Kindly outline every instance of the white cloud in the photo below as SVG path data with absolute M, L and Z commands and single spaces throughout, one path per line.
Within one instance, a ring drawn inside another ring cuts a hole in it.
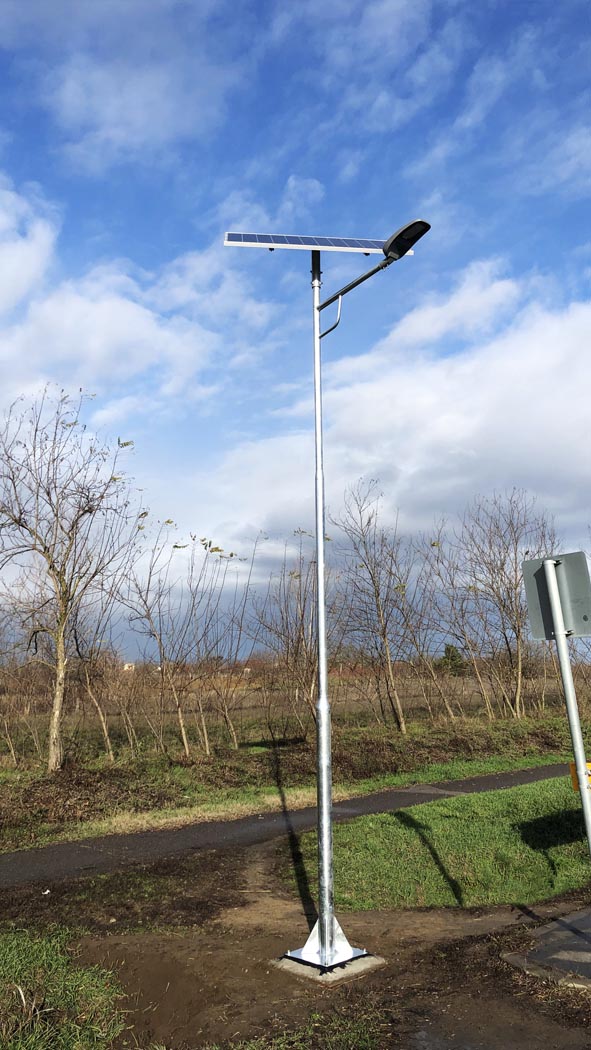
M 358 150 L 346 150 L 341 153 L 338 163 L 338 181 L 345 184 L 355 178 L 361 169 L 364 159 L 364 155 L 362 151 Z
M 376 67 L 391 73 L 393 69 L 405 68 L 409 55 L 413 55 L 427 37 L 430 29 L 432 6 L 431 0 L 370 0 L 364 3 L 357 4 L 346 19 L 339 17 L 338 7 L 331 27 L 325 38 L 324 60 L 335 70 L 349 72 L 361 63 L 375 71 Z
M 319 180 L 315 178 L 306 178 L 291 174 L 287 180 L 276 218 L 277 223 L 287 229 L 290 224 L 303 218 L 307 218 L 314 212 L 314 208 L 324 199 L 324 188 Z
M 130 31 L 135 28 L 135 37 L 129 36 L 126 42 L 132 47 L 135 39 L 142 37 L 146 20 L 152 25 L 162 17 L 172 13 L 177 0 L 150 0 L 150 9 L 146 7 L 145 0 L 129 0 L 123 5 L 117 0 L 103 0 L 100 5 L 81 3 L 77 0 L 53 0 L 49 6 L 45 0 L 27 0 L 26 6 L 19 0 L 3 0 L 0 10 L 0 29 L 4 45 L 15 48 L 35 42 L 54 47 L 62 45 L 66 34 L 77 43 L 87 42 L 100 37 L 106 41 L 116 40 L 123 29 Z M 202 9 L 207 6 L 200 0 L 198 6 Z
M 421 158 L 410 163 L 407 169 L 409 174 L 429 174 L 434 166 L 445 162 L 453 155 L 470 145 L 472 137 L 482 131 L 484 125 L 492 110 L 503 94 L 515 73 L 517 67 L 514 61 L 491 56 L 486 56 L 477 62 L 467 82 L 462 110 Z
M 126 59 L 100 60 L 86 54 L 78 54 L 64 63 L 49 75 L 45 84 L 45 101 L 66 136 L 68 155 L 83 167 L 100 171 L 111 163 L 138 155 L 143 151 L 156 153 L 184 139 L 198 138 L 213 128 L 222 116 L 226 95 L 239 79 L 239 68 L 216 67 L 201 56 L 190 66 L 184 61 L 132 62 Z
M 498 260 L 487 260 L 472 263 L 466 268 L 456 289 L 447 298 L 417 308 L 409 312 L 393 330 L 385 342 L 385 349 L 403 345 L 428 345 L 450 335 L 460 335 L 465 338 L 486 333 L 508 309 L 514 307 L 522 289 L 517 281 L 499 276 L 501 265 Z
M 4 333 L 2 353 L 3 362 L 12 361 L 13 367 L 42 371 L 49 367 L 73 384 L 103 388 L 126 381 L 155 367 L 161 371 L 161 382 L 181 384 L 206 363 L 215 345 L 215 335 L 181 318 L 162 318 L 139 303 L 108 291 L 92 295 L 74 282 L 67 282 L 33 303 L 23 321 Z
M 472 41 L 468 12 L 454 10 L 454 4 L 433 4 L 431 0 L 331 0 L 320 5 L 311 0 L 300 0 L 287 10 L 277 7 L 266 36 L 266 47 L 285 50 L 293 36 L 305 38 L 307 49 L 299 75 L 310 88 L 306 120 L 302 121 L 301 107 L 292 115 L 290 129 L 299 146 L 309 139 L 309 128 L 312 123 L 321 141 L 342 141 L 343 131 L 349 139 L 352 129 L 365 138 L 369 134 L 386 134 L 405 125 L 415 116 L 441 99 L 452 83 Z
M 7 179 L 2 177 L 0 181 L 0 314 L 10 313 L 42 280 L 52 259 L 58 230 L 57 216 L 38 197 L 33 188 L 29 194 L 18 193 Z
M 313 485 L 314 455 L 313 434 L 309 431 L 269 437 L 260 441 L 249 441 L 238 444 L 224 455 L 213 471 L 199 471 L 188 480 L 187 490 L 199 492 L 207 512 L 209 530 L 224 538 L 224 543 L 237 546 L 248 536 L 256 535 L 261 529 L 270 534 L 289 535 L 292 529 L 313 521 L 314 489 Z
M 375 70 L 379 68 L 389 73 L 397 67 L 407 66 L 408 56 L 414 53 L 428 35 L 431 26 L 432 0 L 327 0 L 320 6 L 313 0 L 302 0 L 286 9 L 280 5 L 276 6 L 268 31 L 269 42 L 283 49 L 296 30 L 305 32 L 306 38 L 319 57 L 319 68 L 322 75 L 351 74 L 361 66 Z
M 509 57 L 485 56 L 478 60 L 466 84 L 465 107 L 456 119 L 452 131 L 468 131 L 478 128 L 491 111 L 504 92 L 509 82 L 515 75 L 514 63 L 520 60 L 513 52 Z M 520 76 L 523 70 L 519 70 Z
M 196 382 L 172 382 L 154 391 L 148 382 L 142 382 L 141 377 L 139 383 L 134 384 L 139 389 L 137 393 L 109 398 L 93 412 L 90 422 L 93 427 L 109 429 L 112 433 L 114 426 L 123 427 L 128 425 L 130 419 L 149 418 L 151 423 L 157 420 L 159 425 L 164 425 L 169 421 L 171 412 L 171 399 L 182 393 L 184 406 L 190 406 L 216 396 L 221 388 L 214 385 L 205 386 Z
M 465 257 L 465 242 L 471 231 L 476 228 L 480 217 L 472 202 L 465 198 L 458 199 L 453 188 L 448 186 L 442 187 L 438 180 L 436 189 L 431 189 L 431 183 L 426 197 L 421 200 L 417 209 L 418 213 L 427 216 L 440 242 L 451 255 L 455 263 L 460 264 Z
M 525 293 L 525 285 L 513 279 L 501 276 L 501 263 L 497 260 L 485 260 L 470 264 L 460 275 L 456 287 L 447 295 L 428 300 L 405 315 L 369 354 L 341 358 L 328 369 L 327 381 L 334 384 L 354 381 L 369 373 L 370 369 L 378 372 L 392 356 L 403 356 L 409 347 L 421 349 L 437 344 L 440 353 L 445 354 L 455 347 L 457 339 L 466 340 L 485 335 L 499 326 Z
M 263 297 L 254 290 L 254 281 L 248 266 L 239 268 L 245 262 L 244 253 L 224 248 L 219 241 L 201 252 L 186 253 L 163 267 L 144 288 L 141 301 L 151 309 L 164 315 L 181 316 L 199 331 L 203 329 L 216 334 L 216 351 L 213 361 L 217 373 L 221 369 L 226 384 L 236 381 L 232 373 L 255 366 L 271 352 L 283 338 L 278 332 L 282 318 L 279 304 Z
M 109 428 L 126 422 L 130 417 L 141 414 L 147 410 L 146 396 L 141 394 L 134 394 L 112 399 L 103 406 L 95 411 L 92 416 L 92 426 L 99 428 Z M 153 409 L 153 403 L 150 399 L 150 408 Z
M 65 152 L 78 167 L 100 173 L 113 164 L 146 156 L 151 160 L 166 155 L 178 143 L 207 135 L 224 119 L 229 93 L 243 82 L 248 61 L 232 20 L 220 21 L 227 5 L 224 1 L 201 0 L 188 6 L 172 0 L 128 0 L 123 4 L 108 0 L 97 5 L 69 0 L 31 0 L 25 5 L 7 0 L 0 6 L 0 36 L 3 48 L 11 48 L 14 74 L 22 76 L 23 96 L 49 110 L 62 133 Z M 251 21 L 245 14 L 245 27 Z
M 535 50 L 530 30 L 527 30 L 515 43 L 508 55 L 486 54 L 479 58 L 465 84 L 460 111 L 437 136 L 427 151 L 407 165 L 407 173 L 411 175 L 430 174 L 435 166 L 446 162 L 452 156 L 472 146 L 474 138 L 481 137 L 486 128 L 492 112 L 510 86 L 527 74 L 531 76 Z
M 254 295 L 250 279 L 235 268 L 236 259 L 217 242 L 204 250 L 180 256 L 149 274 L 125 260 L 104 261 L 76 279 L 51 281 L 58 222 L 54 212 L 33 186 L 18 192 L 7 179 L 0 176 L 0 314 L 5 314 L 0 337 L 0 359 L 5 377 L 1 398 L 4 403 L 22 389 L 35 388 L 49 378 L 70 389 L 79 385 L 110 399 L 96 411 L 105 411 L 105 418 L 121 419 L 125 411 L 165 411 L 169 403 L 190 405 L 214 398 L 232 379 L 230 371 L 266 352 L 274 339 L 272 326 L 277 306 Z M 296 199 L 301 185 L 288 184 Z
M 534 159 L 529 159 L 521 170 L 520 177 L 523 189 L 534 194 L 556 191 L 575 197 L 587 197 L 591 189 L 591 129 L 588 123 L 576 123 L 566 128 L 558 118 L 556 124 L 547 131 L 541 150 L 539 141 L 535 144 Z
M 450 87 L 469 44 L 469 38 L 464 23 L 458 18 L 449 18 L 440 31 L 428 36 L 428 8 L 423 7 L 415 13 L 424 19 L 424 31 L 409 39 L 407 52 L 401 42 L 393 54 L 394 69 L 384 70 L 381 65 L 372 64 L 368 75 L 363 65 L 358 66 L 357 45 L 355 39 L 351 41 L 351 60 L 353 73 L 344 93 L 346 111 L 357 114 L 363 113 L 364 129 L 378 133 L 386 133 L 404 126 L 419 113 L 441 99 L 442 94 Z M 403 64 L 399 76 L 393 75 L 397 62 Z M 396 32 L 396 23 L 392 21 L 384 26 Z M 382 43 L 379 34 L 375 41 Z M 363 68 L 363 78 L 358 74 Z
M 390 507 L 400 507 L 402 527 L 428 527 L 434 516 L 459 510 L 476 494 L 518 486 L 528 488 L 550 512 L 558 511 L 558 525 L 583 542 L 590 514 L 582 494 L 591 488 L 591 467 L 587 451 L 589 435 L 587 393 L 591 387 L 591 364 L 585 350 L 591 325 L 591 301 L 573 303 L 554 310 L 529 298 L 521 303 L 509 288 L 501 303 L 513 303 L 511 315 L 498 335 L 488 339 L 476 322 L 471 326 L 472 342 L 467 349 L 444 358 L 417 345 L 413 352 L 388 355 L 379 350 L 380 369 L 375 368 L 376 353 L 360 356 L 352 376 L 335 381 L 339 366 L 327 369 L 329 381 L 325 386 L 325 451 L 327 498 L 334 512 L 338 510 L 344 489 L 363 475 L 379 477 Z M 302 431 L 301 405 L 298 401 L 298 429 L 293 433 L 238 445 L 222 459 L 214 477 L 199 476 L 195 483 L 205 487 L 213 520 L 232 541 L 256 527 L 286 535 L 293 526 L 310 527 L 313 521 L 313 448 L 311 403 L 307 401 L 307 429 Z M 489 299 L 483 279 L 481 301 L 493 303 L 499 298 L 498 280 L 491 275 Z M 457 327 L 457 293 L 451 293 L 449 315 Z M 414 313 L 416 339 L 429 328 Z M 468 276 L 459 286 L 466 289 L 473 277 Z M 452 328 L 439 323 L 439 335 Z
M 316 178 L 304 177 L 291 173 L 282 187 L 276 207 L 272 210 L 261 205 L 249 190 L 237 190 L 228 195 L 218 208 L 217 217 L 228 229 L 241 230 L 251 230 L 255 232 L 269 231 L 275 233 L 292 232 L 294 223 L 309 220 L 326 195 L 323 184 Z

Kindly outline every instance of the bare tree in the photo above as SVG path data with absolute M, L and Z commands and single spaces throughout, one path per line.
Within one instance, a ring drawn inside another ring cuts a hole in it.
M 254 619 L 261 632 L 261 643 L 272 653 L 275 684 L 304 737 L 316 717 L 316 701 L 318 662 L 318 653 L 315 627 L 316 615 L 316 574 L 315 553 L 308 543 L 313 538 L 301 528 L 294 531 L 296 543 L 285 544 L 281 567 L 271 574 L 264 597 L 255 603 Z M 342 652 L 346 621 L 345 600 L 338 573 L 332 566 L 326 566 L 326 594 L 328 669 L 330 675 Z M 335 702 L 334 692 L 338 684 L 334 676 L 330 683 L 331 703 Z
M 397 683 L 396 664 L 403 654 L 404 642 L 404 616 L 402 609 L 408 581 L 405 572 L 401 572 L 401 539 L 395 528 L 382 528 L 379 522 L 379 495 L 375 482 L 361 483 L 346 492 L 344 513 L 336 522 L 348 542 L 343 552 L 347 570 L 350 593 L 350 635 L 365 651 L 371 654 L 379 697 L 385 694 L 386 705 L 381 700 L 383 711 L 389 708 L 401 733 L 406 733 L 406 722 Z
M 433 642 L 435 651 L 439 652 L 445 644 L 453 644 L 468 662 L 479 695 L 489 720 L 494 719 L 494 709 L 488 677 L 483 666 L 482 656 L 486 647 L 487 624 L 485 619 L 473 616 L 473 594 L 466 589 L 463 573 L 463 560 L 461 551 L 456 544 L 450 542 L 450 534 L 445 521 L 439 521 L 429 535 L 420 537 L 417 541 L 417 546 L 433 584 L 431 606 L 431 619 L 435 632 Z
M 397 581 L 395 590 L 404 638 L 402 649 L 415 680 L 418 684 L 430 715 L 441 714 L 441 709 L 451 721 L 455 717 L 450 696 L 449 680 L 442 679 L 437 660 L 440 636 L 440 624 L 433 614 L 436 584 L 415 542 L 410 538 L 401 542 L 397 559 L 393 566 Z M 435 709 L 432 703 L 434 698 L 438 704 Z
M 112 580 L 112 587 L 103 587 L 90 608 L 82 607 L 78 611 L 73 624 L 72 632 L 77 658 L 77 669 L 82 695 L 89 700 L 96 713 L 103 737 L 106 754 L 112 764 L 115 760 L 109 724 L 108 706 L 112 695 L 114 682 L 121 672 L 122 664 L 118 654 L 122 644 L 121 632 L 124 622 L 124 610 L 122 606 L 122 590 L 133 567 L 122 563 L 120 567 L 120 578 Z
M 258 642 L 258 630 L 253 628 L 249 616 L 253 595 L 252 579 L 258 544 L 258 539 L 254 544 L 245 574 L 237 571 L 232 580 L 225 576 L 225 593 L 215 616 L 210 619 L 206 635 L 208 651 L 213 659 L 215 670 L 210 679 L 210 685 L 214 707 L 222 717 L 228 731 L 232 746 L 236 750 L 240 747 L 235 725 L 234 712 L 243 698 L 249 675 L 245 671 L 249 658 L 255 650 Z
M 138 564 L 132 575 L 126 600 L 131 612 L 131 625 L 146 637 L 148 644 L 147 656 L 156 655 L 158 662 L 158 724 L 152 729 L 161 749 L 165 750 L 163 730 L 167 700 L 172 699 L 177 718 L 183 748 L 187 759 L 192 754 L 186 723 L 185 700 L 190 688 L 194 686 L 208 654 L 204 653 L 204 644 L 219 602 L 227 564 L 216 555 L 224 553 L 205 538 L 197 542 L 193 535 L 188 543 L 179 542 L 175 535 L 173 522 L 169 519 L 159 525 L 155 538 L 146 558 Z M 199 717 L 197 725 L 202 747 L 207 756 L 211 751 L 201 689 L 193 690 L 197 700 Z
M 527 653 L 527 616 L 521 566 L 524 558 L 544 557 L 555 550 L 557 541 L 553 525 L 545 513 L 536 509 L 535 500 L 522 490 L 514 489 L 508 493 L 476 498 L 464 513 L 459 527 L 448 533 L 441 525 L 431 540 L 424 543 L 423 549 L 431 570 L 441 584 L 438 606 L 442 629 L 446 629 L 472 663 L 488 712 L 492 717 L 491 688 L 500 698 L 502 707 L 517 719 L 524 715 L 524 672 Z
M 261 641 L 273 655 L 275 675 L 280 690 L 304 735 L 307 731 L 307 722 L 315 717 L 315 698 L 317 671 L 317 649 L 314 629 L 315 613 L 315 564 L 306 550 L 307 533 L 299 529 L 295 533 L 297 547 L 295 556 L 286 543 L 280 569 L 271 575 L 264 598 L 255 604 L 255 621 L 261 632 Z M 300 711 L 302 707 L 309 717 L 304 718 Z
M 114 449 L 87 431 L 80 418 L 85 398 L 81 395 L 76 402 L 63 392 L 53 398 L 47 390 L 41 397 L 28 405 L 22 398 L 13 404 L 0 427 L 0 565 L 4 570 L 4 603 L 10 605 L 26 630 L 28 649 L 37 652 L 44 648 L 44 659 L 50 664 L 54 678 L 49 733 L 48 770 L 59 770 L 65 760 L 62 729 L 68 656 L 72 649 L 72 627 L 83 605 L 91 606 L 103 588 L 110 588 L 137 540 L 138 510 L 128 482 L 120 472 L 121 449 L 133 443 L 120 441 Z

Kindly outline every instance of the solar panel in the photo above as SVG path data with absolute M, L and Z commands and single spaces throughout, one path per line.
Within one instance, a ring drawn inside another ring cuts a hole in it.
M 308 250 L 321 249 L 325 251 L 354 252 L 366 254 L 382 254 L 384 241 L 377 239 L 283 235 L 229 232 L 225 234 L 224 245 L 229 246 L 258 247 L 272 250 L 276 248 L 302 250 Z

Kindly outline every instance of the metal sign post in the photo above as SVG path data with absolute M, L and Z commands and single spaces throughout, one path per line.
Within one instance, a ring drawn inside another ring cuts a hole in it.
M 553 638 L 556 643 L 574 755 L 589 850 L 591 855 L 591 794 L 590 775 L 587 764 L 567 639 L 572 636 L 591 636 L 591 587 L 586 559 L 583 552 L 554 558 L 538 559 L 523 563 L 524 578 L 533 637 Z

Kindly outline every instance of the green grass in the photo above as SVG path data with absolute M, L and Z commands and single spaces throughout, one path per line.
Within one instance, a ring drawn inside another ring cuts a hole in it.
M 281 808 L 281 793 L 275 785 L 249 786 L 238 788 L 210 788 L 195 784 L 177 804 L 137 810 L 114 807 L 113 815 L 56 823 L 26 821 L 20 827 L 4 828 L 0 845 L 0 853 L 46 845 L 57 842 L 82 840 L 86 838 L 213 819 L 227 819 Z M 424 765 L 411 772 L 378 775 L 358 781 L 335 782 L 333 789 L 335 800 L 368 794 L 390 787 L 402 787 L 420 783 L 434 783 L 493 773 L 537 767 L 543 765 L 569 761 L 569 752 L 538 755 L 533 754 L 516 757 L 492 756 L 484 758 L 460 759 Z M 288 806 L 295 808 L 315 804 L 316 788 L 314 780 L 294 787 L 283 788 L 283 795 Z
M 437 783 L 448 780 L 453 781 L 482 775 L 507 772 L 567 762 L 572 759 L 572 755 L 568 750 L 540 754 L 532 753 L 517 756 L 493 755 L 486 757 L 452 759 L 447 762 L 438 762 L 425 765 L 411 772 L 387 774 L 383 774 L 358 781 L 335 785 L 335 790 L 346 790 L 359 795 L 378 791 L 390 787 L 403 787 L 421 783 Z
M 22 766 L 15 770 L 0 766 L 0 852 L 4 852 L 57 842 L 219 818 L 223 819 L 280 808 L 284 800 L 291 809 L 315 803 L 315 741 L 295 738 L 278 746 L 253 737 L 247 746 L 236 751 L 220 747 L 209 760 L 197 754 L 190 765 L 176 757 L 144 753 L 134 759 L 123 749 L 113 765 L 94 755 L 82 755 L 62 772 L 49 777 L 40 766 Z M 392 726 L 335 724 L 333 735 L 333 770 L 335 799 L 366 794 L 383 788 L 513 770 L 569 759 L 568 723 L 564 716 L 549 715 L 544 718 L 487 722 L 477 719 L 462 719 L 446 725 L 412 724 L 404 738 Z
M 563 778 L 525 786 L 425 804 L 392 814 L 364 817 L 334 828 L 335 901 L 339 908 L 362 909 L 444 906 L 468 907 L 516 903 L 534 903 L 580 887 L 589 882 L 591 871 L 578 794 L 573 792 L 569 779 Z M 312 874 L 315 869 L 315 835 L 303 835 L 301 846 L 305 871 Z
M 125 1026 L 116 1005 L 119 991 L 113 976 L 97 967 L 84 969 L 74 966 L 67 945 L 72 935 L 70 931 L 62 929 L 45 936 L 33 936 L 23 931 L 0 932 L 0 1046 L 5 1050 L 106 1050 Z

